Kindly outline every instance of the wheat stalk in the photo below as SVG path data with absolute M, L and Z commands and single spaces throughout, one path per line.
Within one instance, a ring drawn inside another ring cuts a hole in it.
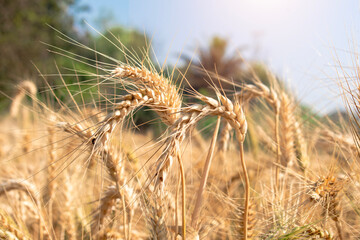
M 244 102 L 248 102 L 255 98 L 261 97 L 265 99 L 273 108 L 275 115 L 275 129 L 274 134 L 275 134 L 277 150 L 276 151 L 277 159 L 276 163 L 280 166 L 281 160 L 280 139 L 279 130 L 280 114 L 281 102 L 274 88 L 270 88 L 263 84 L 254 73 L 255 80 L 254 85 L 250 84 L 243 84 L 241 93 L 237 93 L 234 95 L 238 98 L 241 98 Z M 275 181 L 276 183 L 276 192 L 279 188 L 279 166 L 277 166 L 276 169 Z M 275 78 L 276 77 L 270 76 L 274 82 Z
M 64 201 L 60 219 L 61 223 L 61 224 L 64 228 L 67 238 L 65 239 L 73 240 L 77 239 L 76 238 L 76 227 L 74 221 L 73 214 L 72 216 L 71 204 L 73 200 L 72 182 L 70 181 L 70 177 L 68 172 L 67 170 L 65 177 L 65 181 L 63 185 L 63 191 Z
M 307 144 L 304 138 L 303 132 L 298 121 L 296 119 L 294 124 L 295 138 L 295 147 L 298 163 L 300 167 L 300 170 L 303 171 L 304 174 L 306 174 L 306 171 L 309 166 L 310 162 L 308 153 Z
M 245 116 L 238 102 L 234 104 L 226 97 L 219 95 L 220 102 L 214 99 L 200 95 L 197 97 L 207 104 L 203 106 L 197 104 L 184 109 L 181 118 L 176 122 L 172 128 L 173 129 L 173 133 L 167 141 L 166 146 L 164 149 L 160 162 L 157 169 L 157 183 L 163 188 L 168 172 L 173 162 L 173 158 L 177 159 L 180 164 L 182 160 L 179 158 L 180 146 L 186 136 L 187 131 L 193 127 L 200 119 L 211 115 L 220 116 L 227 120 L 229 123 L 235 130 L 240 147 L 240 157 L 243 170 L 245 177 L 246 187 L 245 196 L 245 203 L 244 222 L 247 223 L 247 213 L 249 201 L 249 181 L 243 154 L 243 140 L 244 142 L 247 126 Z M 245 223 L 244 236 L 247 236 L 246 231 L 246 225 Z M 185 236 L 184 228 L 183 230 L 183 236 Z M 184 219 L 183 221 L 183 227 L 184 225 Z
M 55 129 L 51 126 L 50 125 L 47 129 L 48 133 L 48 143 L 47 174 L 47 185 L 45 190 L 43 193 L 43 200 L 48 206 L 48 212 L 50 221 L 52 222 L 53 217 L 52 208 L 53 204 L 53 200 L 57 186 L 56 175 L 56 169 L 55 162 L 56 164 L 55 153 L 56 153 L 54 149 L 55 147 L 54 135 Z
M 198 229 L 198 219 L 203 199 L 203 193 L 205 189 L 206 184 L 209 173 L 212 160 L 215 148 L 216 141 L 220 124 L 220 117 L 218 117 L 217 123 L 215 128 L 211 142 L 211 143 L 205 163 L 202 176 L 199 187 L 197 193 L 195 205 L 192 216 L 192 226 L 196 229 Z

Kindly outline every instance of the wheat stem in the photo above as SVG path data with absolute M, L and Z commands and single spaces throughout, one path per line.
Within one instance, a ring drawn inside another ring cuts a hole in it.
M 244 226 L 243 231 L 244 239 L 247 240 L 247 236 L 248 228 L 247 229 L 248 221 L 249 202 L 250 200 L 250 184 L 248 176 L 248 174 L 244 158 L 243 140 L 242 142 L 242 140 L 238 138 L 239 143 L 240 147 L 240 157 L 241 165 L 243 170 L 245 181 L 245 193 L 244 220 Z
M 179 165 L 181 178 L 182 188 L 182 233 L 183 239 L 186 239 L 186 187 L 185 178 L 185 174 L 183 166 L 183 164 L 180 157 L 180 152 L 177 158 L 178 158 Z
M 192 216 L 192 228 L 193 226 L 196 230 L 197 229 L 198 221 L 198 217 L 201 209 L 203 198 L 203 193 L 205 189 L 206 184 L 209 173 L 210 168 L 213 156 L 217 137 L 220 124 L 220 117 L 219 115 L 217 121 L 216 125 L 211 142 L 211 143 L 205 163 L 202 176 L 199 187 L 197 193 L 195 205 Z
M 276 158 L 277 163 L 276 170 L 275 181 L 276 187 L 275 192 L 276 194 L 278 190 L 279 192 L 279 175 L 281 159 L 280 141 L 279 126 L 279 113 L 280 109 L 278 106 L 275 111 L 275 128 L 276 146 L 277 146 L 276 150 L 277 160 Z

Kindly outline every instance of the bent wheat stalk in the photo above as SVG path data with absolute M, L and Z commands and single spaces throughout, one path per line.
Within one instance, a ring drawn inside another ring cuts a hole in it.
M 71 209 L 71 203 L 73 199 L 72 193 L 72 186 L 70 177 L 68 171 L 66 171 L 65 179 L 63 187 L 64 191 L 63 190 L 64 202 L 60 218 L 62 227 L 64 228 L 63 231 L 65 231 L 67 235 L 67 239 L 72 240 L 76 240 L 76 230 L 74 220 Z
M 198 121 L 207 116 L 213 115 L 214 116 L 220 116 L 227 120 L 231 126 L 235 129 L 238 142 L 240 146 L 240 159 L 246 183 L 245 192 L 245 203 L 244 220 L 245 224 L 244 231 L 244 236 L 247 236 L 247 230 L 246 226 L 247 218 L 247 213 L 249 202 L 250 186 L 245 162 L 243 152 L 243 142 L 245 138 L 247 127 L 245 116 L 238 102 L 233 103 L 226 97 L 219 95 L 220 102 L 214 99 L 200 95 L 197 97 L 207 105 L 202 105 L 196 104 L 186 108 L 183 111 L 182 117 L 172 126 L 173 133 L 167 141 L 159 162 L 157 169 L 157 176 L 156 185 L 160 187 L 160 192 L 164 187 L 165 181 L 169 170 L 172 164 L 173 158 L 177 157 L 180 150 L 180 145 L 184 140 L 189 129 L 193 127 Z
M 263 84 L 260 79 L 259 80 L 255 73 L 254 77 L 255 77 L 254 85 L 250 84 L 245 84 L 241 92 L 234 95 L 238 97 L 236 98 L 241 98 L 244 102 L 248 102 L 254 98 L 263 97 L 273 108 L 275 115 L 275 130 L 274 132 L 276 140 L 277 150 L 277 162 L 278 166 L 276 166 L 276 176 L 275 174 L 276 190 L 280 189 L 279 188 L 279 169 L 281 161 L 280 137 L 279 131 L 280 113 L 281 103 L 276 92 L 274 88 L 270 88 Z M 270 76 L 274 82 L 276 77 Z

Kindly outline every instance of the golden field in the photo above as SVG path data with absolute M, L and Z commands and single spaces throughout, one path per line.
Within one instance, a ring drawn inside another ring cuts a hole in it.
M 73 73 L 73 77 L 83 74 L 91 78 L 84 82 L 67 83 L 59 73 L 57 84 L 47 84 L 47 77 L 43 76 L 45 84 L 40 88 L 30 80 L 19 83 L 17 94 L 11 97 L 12 104 L 8 114 L 2 118 L 0 143 L 1 174 L 0 185 L 1 239 L 343 239 L 359 239 L 360 210 L 358 150 L 359 80 L 339 79 L 339 93 L 343 94 L 349 117 L 336 122 L 305 113 L 295 96 L 270 72 L 266 71 L 267 82 L 263 82 L 251 65 L 247 66 L 248 81 L 236 84 L 209 71 L 211 91 L 204 94 L 181 84 L 186 81 L 184 75 L 160 71 L 147 61 L 133 60 L 129 56 L 129 62 L 93 63 L 94 72 Z M 155 118 L 144 127 L 135 125 L 136 113 L 147 115 L 151 112 L 156 112 Z M 224 83 L 231 87 L 223 90 Z

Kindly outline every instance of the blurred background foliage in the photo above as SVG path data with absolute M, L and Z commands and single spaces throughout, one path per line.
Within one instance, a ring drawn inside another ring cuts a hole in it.
M 88 88 L 89 77 L 82 73 L 96 73 L 96 69 L 91 66 L 96 61 L 115 64 L 109 58 L 113 58 L 127 63 L 126 57 L 123 51 L 133 53 L 137 59 L 143 59 L 150 43 L 149 38 L 144 34 L 136 30 L 115 25 L 110 27 L 105 26 L 106 31 L 99 34 L 92 34 L 80 27 L 81 23 L 76 21 L 74 16 L 79 13 L 90 10 L 88 6 L 81 4 L 76 0 L 0 0 L 0 50 L 1 54 L 0 63 L 0 111 L 6 111 L 16 90 L 16 83 L 28 79 L 36 82 L 40 89 L 46 86 L 40 74 L 56 73 L 45 77 L 50 85 L 62 86 L 62 80 L 58 74 L 62 74 L 71 91 L 84 91 L 83 98 L 87 102 L 96 95 L 97 88 Z M 185 74 L 188 81 L 181 81 L 183 75 L 176 71 L 173 77 L 177 84 L 183 83 L 186 92 L 195 90 L 207 94 L 213 94 L 212 87 L 222 88 L 226 92 L 232 92 L 241 88 L 241 83 L 250 81 L 251 76 L 243 58 L 240 57 L 240 52 L 247 49 L 241 48 L 237 51 L 230 52 L 228 48 L 228 40 L 215 35 L 209 42 L 207 46 L 201 46 L 194 59 L 187 56 L 182 57 L 182 64 L 176 68 L 181 72 Z M 246 60 L 263 83 L 269 86 L 269 81 L 266 66 L 259 62 Z M 134 117 L 135 123 L 140 127 L 146 127 L 148 122 L 154 119 L 155 114 L 150 111 L 140 111 Z M 67 52 L 83 56 L 83 62 L 75 61 L 61 54 L 53 54 L 48 50 L 57 48 Z M 65 35 L 78 42 L 95 49 L 109 57 L 105 57 L 64 41 Z M 55 92 L 59 99 L 65 102 L 69 100 L 65 88 L 56 88 Z M 218 77 L 222 77 L 238 84 L 237 88 L 230 84 L 218 81 Z M 173 66 L 169 65 L 164 68 L 163 74 L 168 76 Z M 304 107 L 306 113 L 304 117 L 315 114 L 308 108 Z M 210 119 L 200 127 L 204 128 L 216 120 Z M 104 15 L 100 20 L 106 26 L 108 21 Z M 149 59 L 152 64 L 156 62 L 150 51 Z M 154 64 L 156 69 L 161 70 L 161 66 Z M 78 94 L 76 100 L 83 101 Z M 86 84 L 75 84 L 86 81 Z M 164 126 L 158 123 L 160 129 Z M 187 69 L 190 63 L 192 68 Z M 96 82 L 96 77 L 92 78 Z M 185 99 L 189 102 L 193 100 Z

